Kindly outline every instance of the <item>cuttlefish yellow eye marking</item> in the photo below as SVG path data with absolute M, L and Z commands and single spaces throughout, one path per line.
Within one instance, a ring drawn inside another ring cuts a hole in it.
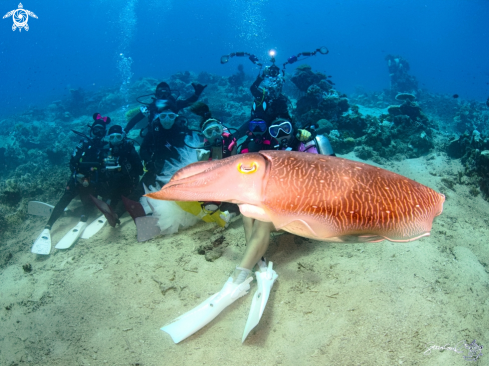
M 256 172 L 258 168 L 258 164 L 255 162 L 254 162 L 250 165 L 252 166 L 243 166 L 243 164 L 238 164 L 238 166 L 237 168 L 240 173 L 245 174 L 250 174 Z

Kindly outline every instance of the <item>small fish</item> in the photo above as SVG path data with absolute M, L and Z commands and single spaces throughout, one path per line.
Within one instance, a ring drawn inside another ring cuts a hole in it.
M 460 96 L 458 94 L 454 94 L 453 97 L 455 99 L 456 99 Z
M 489 108 L 489 96 L 486 101 L 486 104 Z
M 335 85 L 335 83 L 328 79 L 325 81 L 332 85 Z

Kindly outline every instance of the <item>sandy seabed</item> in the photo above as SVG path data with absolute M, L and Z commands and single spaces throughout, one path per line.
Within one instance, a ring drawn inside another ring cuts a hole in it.
M 409 243 L 334 244 L 309 240 L 286 233 L 273 236 L 267 255 L 278 275 L 262 319 L 242 345 L 241 340 L 256 283 L 252 282 L 251 292 L 230 306 L 207 326 L 179 344 L 174 344 L 169 335 L 159 328 L 220 290 L 230 273 L 238 263 L 246 247 L 240 218 L 222 232 L 228 245 L 220 259 L 210 263 L 195 249 L 221 230 L 212 224 L 202 223 L 171 236 L 138 243 L 134 223 L 125 215 L 119 228 L 106 227 L 89 241 L 81 239 L 69 250 L 57 250 L 53 247 L 78 220 L 75 215 L 60 218 L 52 230 L 53 250 L 50 256 L 36 256 L 29 250 L 45 224 L 46 218 L 31 217 L 0 245 L 0 249 L 13 254 L 0 268 L 0 365 L 243 365 L 466 365 L 464 341 L 487 346 L 481 351 L 487 354 L 489 343 L 489 204 L 480 197 L 471 196 L 466 185 L 456 185 L 452 191 L 441 184 L 441 177 L 454 177 L 463 167 L 441 154 L 432 156 L 382 166 L 416 180 L 447 195 L 443 214 L 435 219 L 431 236 Z M 432 346 L 456 347 L 461 353 L 450 350 L 428 350 Z M 489 355 L 482 355 L 476 364 L 489 366 Z M 23 264 L 32 264 L 32 273 L 23 272 Z

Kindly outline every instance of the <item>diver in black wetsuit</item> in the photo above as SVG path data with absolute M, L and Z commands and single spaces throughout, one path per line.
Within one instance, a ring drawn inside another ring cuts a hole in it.
M 138 189 L 138 196 L 144 195 L 143 183 L 148 187 L 150 185 L 155 186 L 157 175 L 162 174 L 162 170 L 164 166 L 165 161 L 172 159 L 179 159 L 179 153 L 177 149 L 185 146 L 185 137 L 192 134 L 186 125 L 179 122 L 173 112 L 162 112 L 158 118 L 154 119 L 150 126 L 147 133 L 144 137 L 140 150 L 140 156 L 144 163 L 146 171 L 140 182 Z
M 102 196 L 107 199 L 116 216 L 112 222 L 117 222 L 121 215 L 125 212 L 125 208 L 121 201 L 122 196 L 131 198 L 135 198 L 135 191 L 139 182 L 139 178 L 143 173 L 143 166 L 140 158 L 134 146 L 133 141 L 127 139 L 120 125 L 115 125 L 110 128 L 108 133 L 109 143 L 108 155 L 105 159 L 105 178 L 108 184 L 107 191 Z
M 261 76 L 260 73 L 255 81 L 251 86 L 250 90 L 254 98 L 251 114 L 251 120 L 255 119 L 264 120 L 268 127 L 276 120 L 280 118 L 290 121 L 292 120 L 289 110 L 289 99 L 282 93 L 282 89 L 284 80 L 280 73 L 280 69 L 274 64 L 265 68 Z M 246 134 L 249 126 L 247 122 L 241 126 L 236 134 L 238 139 Z
M 177 117 L 179 112 L 183 109 L 189 106 L 198 100 L 198 99 L 207 85 L 203 85 L 196 83 L 191 83 L 195 91 L 194 95 L 184 100 L 176 99 L 172 94 L 172 92 L 169 86 L 166 82 L 160 82 L 156 88 L 155 97 L 150 104 L 141 107 L 139 112 L 129 121 L 124 130 L 127 133 L 140 121 L 145 117 L 148 117 L 149 126 L 156 119 L 160 113 L 171 113 Z
M 107 151 L 106 144 L 103 140 L 106 134 L 106 125 L 110 123 L 110 117 L 103 117 L 96 112 L 93 116 L 94 121 L 90 128 L 90 138 L 83 138 L 76 147 L 70 160 L 70 168 L 72 173 L 66 187 L 63 195 L 55 206 L 47 223 L 45 228 L 50 229 L 55 222 L 61 215 L 70 202 L 78 195 L 83 203 L 83 213 L 80 221 L 86 222 L 89 210 L 92 206 L 90 195 L 96 196 L 107 189 L 106 182 L 104 178 L 104 161 Z

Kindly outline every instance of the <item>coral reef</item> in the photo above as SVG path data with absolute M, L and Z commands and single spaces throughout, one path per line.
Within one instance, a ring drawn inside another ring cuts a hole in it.
M 321 82 L 326 80 L 327 76 L 319 72 L 313 72 L 311 66 L 304 64 L 297 67 L 293 76 L 290 80 L 292 81 L 299 90 L 303 92 L 307 92 L 310 86 L 314 84 L 318 84 L 323 90 L 327 91 L 332 88 L 331 84 L 327 82 Z
M 313 83 L 307 90 L 306 94 L 297 101 L 297 106 L 294 114 L 303 125 L 316 123 L 319 119 L 326 119 L 334 123 L 338 123 L 343 113 L 349 110 L 349 104 L 346 95 L 340 94 L 335 89 L 329 89 L 327 92 L 317 85 Z

